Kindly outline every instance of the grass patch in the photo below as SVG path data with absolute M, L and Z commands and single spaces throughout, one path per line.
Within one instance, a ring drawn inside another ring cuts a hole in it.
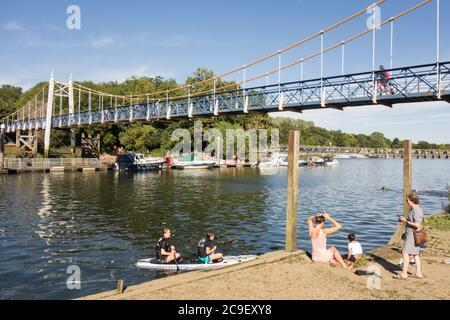
M 450 215 L 440 215 L 438 216 L 433 216 L 425 218 L 425 225 L 430 228 L 440 230 L 446 231 L 450 231 Z
M 362 256 L 355 261 L 355 266 L 356 268 L 360 268 L 366 266 L 368 263 L 369 262 L 365 256 Z

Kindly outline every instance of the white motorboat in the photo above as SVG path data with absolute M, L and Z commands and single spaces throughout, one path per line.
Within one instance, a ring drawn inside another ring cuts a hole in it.
M 173 163 L 171 167 L 174 169 L 180 169 L 184 170 L 191 169 L 209 169 L 213 167 L 216 163 L 215 161 L 203 160 L 194 160 L 192 161 L 178 161 Z
M 365 159 L 369 158 L 368 156 L 360 154 L 352 154 L 349 156 L 353 159 Z
M 337 159 L 333 158 L 328 158 L 330 159 L 325 159 L 325 166 L 331 167 L 335 167 L 339 165 L 339 161 Z
M 262 168 L 263 167 L 273 167 L 284 166 L 286 161 L 286 167 L 287 165 L 287 155 L 283 154 L 275 153 L 269 157 L 262 159 L 258 162 L 258 167 Z
M 288 157 L 286 156 L 285 158 L 281 159 L 280 164 L 280 166 L 284 166 L 284 167 L 288 166 Z M 309 163 L 307 161 L 303 160 L 299 160 L 298 163 L 299 166 L 305 166 Z
M 336 154 L 334 158 L 337 159 L 351 159 L 351 156 L 347 154 Z
M 307 162 L 307 165 L 311 167 L 324 166 L 325 164 L 325 160 L 319 157 L 313 156 L 314 157 L 310 157 Z
M 263 167 L 276 167 L 280 166 L 280 161 L 276 159 L 265 159 L 258 162 L 258 167 L 262 168 Z

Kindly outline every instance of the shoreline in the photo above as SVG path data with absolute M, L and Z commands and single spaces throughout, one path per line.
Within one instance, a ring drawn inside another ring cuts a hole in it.
M 263 299 L 272 300 L 331 299 L 335 300 L 358 299 L 409 299 L 450 299 L 450 265 L 444 261 L 450 257 L 450 230 L 429 229 L 430 241 L 422 260 L 425 278 L 421 280 L 411 277 L 407 280 L 396 280 L 391 277 L 401 269 L 397 264 L 401 256 L 396 248 L 385 246 L 374 249 L 366 253 L 367 263 L 362 267 L 351 271 L 323 264 L 316 264 L 311 261 L 307 253 L 301 250 L 289 253 L 282 251 L 273 252 L 259 256 L 256 260 L 216 270 L 198 271 L 188 272 L 127 287 L 121 295 L 115 290 L 81 297 L 75 300 L 126 300 L 130 299 L 145 300 L 182 300 L 186 299 L 193 300 L 248 300 Z M 444 217 L 446 214 L 434 214 L 433 217 Z M 355 270 L 361 270 L 363 275 L 356 275 Z M 410 267 L 410 272 L 414 272 L 414 267 Z

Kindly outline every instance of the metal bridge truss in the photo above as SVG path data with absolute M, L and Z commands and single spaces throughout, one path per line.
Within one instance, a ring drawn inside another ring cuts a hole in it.
M 69 97 L 69 108 L 65 114 L 54 115 L 50 117 L 37 114 L 19 119 L 6 119 L 6 132 L 12 132 L 16 130 L 45 129 L 47 119 L 52 119 L 51 128 L 68 128 L 118 123 L 147 122 L 162 120 L 176 120 L 188 118 L 260 112 L 293 111 L 298 112 L 315 109 L 332 108 L 342 110 L 346 107 L 378 104 L 389 106 L 399 103 L 404 103 L 445 100 L 450 103 L 450 62 L 438 63 L 406 67 L 387 70 L 391 76 L 387 87 L 383 89 L 379 72 L 368 72 L 293 82 L 213 93 L 180 99 L 174 98 L 155 100 L 151 100 L 147 102 L 102 109 L 80 110 L 75 111 L 73 104 L 73 88 L 71 82 L 67 85 L 60 82 L 54 81 L 54 96 L 49 101 L 56 103 L 58 98 Z

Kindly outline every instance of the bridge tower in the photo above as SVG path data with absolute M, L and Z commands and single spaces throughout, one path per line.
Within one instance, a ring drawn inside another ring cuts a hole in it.
M 53 108 L 54 90 L 55 84 L 55 80 L 53 76 L 53 72 L 52 70 L 51 75 L 49 82 L 47 107 L 46 114 L 45 126 L 44 137 L 44 158 L 48 158 L 50 145 L 50 139 L 52 124 Z

